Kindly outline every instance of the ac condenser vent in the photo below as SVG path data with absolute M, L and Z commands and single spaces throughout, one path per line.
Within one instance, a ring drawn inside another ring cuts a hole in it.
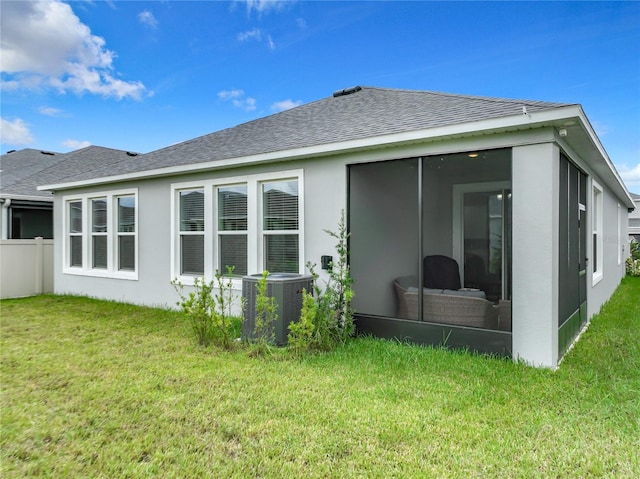
M 288 273 L 275 273 L 267 276 L 267 296 L 275 298 L 277 306 L 277 318 L 274 322 L 273 329 L 276 344 L 281 346 L 287 344 L 290 323 L 299 321 L 303 298 L 303 289 L 311 293 L 313 286 L 313 276 Z M 255 340 L 256 306 L 258 281 L 262 278 L 262 274 L 243 276 L 242 292 L 245 305 L 245 315 L 242 327 L 242 339 Z

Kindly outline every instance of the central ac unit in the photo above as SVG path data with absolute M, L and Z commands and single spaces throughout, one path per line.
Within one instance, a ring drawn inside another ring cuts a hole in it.
M 281 346 L 287 344 L 288 330 L 289 324 L 299 320 L 303 301 L 303 289 L 312 294 L 313 282 L 312 276 L 289 273 L 274 273 L 267 276 L 266 280 L 267 284 L 266 293 L 268 297 L 273 297 L 277 305 L 277 318 L 272 325 L 276 344 Z M 256 302 L 258 281 L 262 278 L 261 274 L 244 276 L 242 290 L 245 312 L 242 327 L 242 338 L 251 340 L 255 339 Z

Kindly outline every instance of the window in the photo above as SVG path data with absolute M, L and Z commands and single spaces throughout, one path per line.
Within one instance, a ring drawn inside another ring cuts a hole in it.
M 228 267 L 234 267 L 233 277 L 259 273 L 263 271 L 300 273 L 304 268 L 300 226 L 302 222 L 302 170 L 203 181 L 199 183 L 182 183 L 172 185 L 174 232 L 172 254 L 172 278 L 178 277 L 186 284 L 190 284 L 195 276 L 213 277 L 216 269 L 226 275 Z
M 69 261 L 68 265 L 72 267 L 82 267 L 83 263 L 82 232 L 82 201 L 74 201 L 68 203 L 69 221 L 68 219 L 69 229 Z
M 132 195 L 117 197 L 117 245 L 118 269 L 124 271 L 135 271 L 135 242 L 136 238 L 135 233 L 135 197 Z
M 218 236 L 218 243 L 220 272 L 226 273 L 229 267 L 234 267 L 233 275 L 246 275 L 248 271 L 247 266 L 247 235 L 248 225 L 247 202 L 247 185 L 238 185 L 218 187 L 217 192 Z
M 91 244 L 92 268 L 107 269 L 107 202 L 106 198 L 91 199 Z
M 297 180 L 284 180 L 286 181 L 266 182 L 262 184 L 263 204 L 263 225 L 265 268 L 268 272 L 292 272 L 297 273 L 299 268 L 298 243 L 298 187 Z
M 179 192 L 180 204 L 180 242 L 181 274 L 188 275 L 202 275 L 204 272 L 204 228 L 205 224 L 204 215 L 204 190 L 200 189 L 199 190 L 183 191 Z
M 128 279 L 137 279 L 137 237 L 136 233 L 137 215 L 136 205 L 137 201 L 137 190 L 127 190 L 98 195 L 86 195 L 67 200 L 66 228 L 69 233 L 65 250 L 65 273 L 112 277 Z M 88 228 L 82 228 L 86 217 Z
M 592 258 L 593 286 L 602 279 L 603 273 L 603 190 L 597 182 L 593 181 L 592 192 Z

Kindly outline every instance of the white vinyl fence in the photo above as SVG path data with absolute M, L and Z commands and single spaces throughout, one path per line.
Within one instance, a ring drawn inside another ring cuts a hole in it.
M 0 299 L 31 296 L 39 294 L 53 292 L 53 240 L 45 240 L 41 238 L 37 238 L 30 240 L 0 240 Z

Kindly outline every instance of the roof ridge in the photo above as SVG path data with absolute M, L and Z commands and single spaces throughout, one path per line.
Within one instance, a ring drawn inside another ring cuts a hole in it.
M 517 99 L 476 95 L 463 94 L 448 92 L 444 92 L 432 90 L 417 90 L 401 88 L 371 87 L 373 86 L 362 86 L 362 90 L 373 90 L 422 94 L 424 93 L 446 97 L 452 97 L 485 101 L 496 103 L 526 104 L 531 105 L 536 105 L 545 104 L 563 106 L 577 105 L 577 103 L 554 102 L 541 100 Z

